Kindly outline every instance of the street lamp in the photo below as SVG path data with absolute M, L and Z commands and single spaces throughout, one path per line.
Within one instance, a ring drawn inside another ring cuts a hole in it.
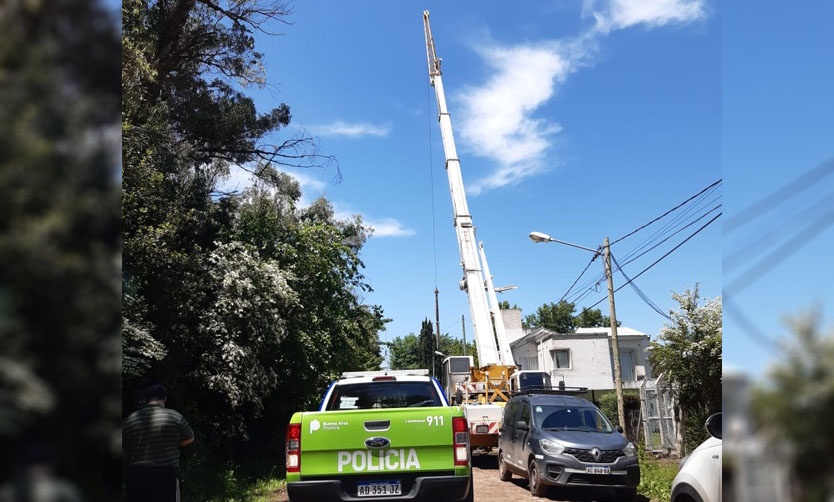
M 595 253 L 595 257 L 601 253 L 604 257 L 605 274 L 607 279 L 611 329 L 615 384 L 615 390 L 617 399 L 618 415 L 619 422 L 625 431 L 626 427 L 624 409 L 624 403 L 619 355 L 619 350 L 616 315 L 614 297 L 613 277 L 611 265 L 609 240 L 606 236 L 602 247 L 595 250 L 560 240 L 554 239 L 549 235 L 541 232 L 530 232 L 529 237 L 535 243 L 555 242 Z

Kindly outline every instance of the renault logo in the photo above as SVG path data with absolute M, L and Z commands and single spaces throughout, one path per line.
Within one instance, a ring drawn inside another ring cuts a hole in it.
M 365 445 L 369 448 L 374 449 L 378 449 L 385 448 L 390 446 L 390 439 L 383 437 L 372 437 L 365 440 Z
M 595 447 L 590 452 L 596 462 L 599 462 L 602 455 L 602 453 L 599 449 Z

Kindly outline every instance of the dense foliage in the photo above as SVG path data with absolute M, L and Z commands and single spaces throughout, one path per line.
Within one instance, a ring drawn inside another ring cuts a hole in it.
M 389 361 L 391 369 L 434 369 L 434 375 L 441 375 L 442 367 L 442 356 L 433 355 L 434 350 L 449 356 L 472 355 L 476 368 L 478 363 L 476 346 L 473 342 L 468 342 L 464 348 L 463 341 L 452 337 L 447 333 L 441 333 L 439 347 L 430 352 L 427 347 L 434 347 L 436 343 L 431 321 L 424 320 L 421 327 L 421 331 L 419 335 L 411 333 L 402 337 L 396 337 L 388 344 L 389 350 Z
M 583 308 L 579 314 L 575 314 L 576 304 L 561 299 L 558 303 L 550 303 L 541 305 L 534 314 L 526 315 L 523 322 L 524 327 L 529 328 L 543 327 L 558 333 L 572 333 L 581 327 L 610 327 L 610 317 L 603 315 L 599 309 Z
M 681 294 L 674 293 L 673 298 L 680 306 L 679 310 L 672 313 L 672 325 L 665 325 L 658 339 L 652 342 L 649 358 L 655 375 L 664 374 L 673 385 L 684 427 L 684 450 L 689 453 L 708 436 L 703 424 L 708 416 L 722 409 L 722 310 L 721 297 L 702 301 L 697 284 L 694 290 L 688 290 Z
M 769 369 L 765 382 L 754 389 L 751 403 L 754 416 L 765 436 L 774 441 L 781 451 L 788 450 L 790 477 L 797 481 L 797 501 L 825 500 L 834 490 L 834 461 L 830 454 L 834 445 L 834 429 L 831 418 L 834 413 L 834 337 L 832 333 L 821 333 L 819 313 L 793 319 L 794 339 L 782 345 L 778 362 Z
M 8 479 L 30 447 L 50 449 L 59 475 L 73 481 L 88 500 L 116 499 L 120 489 L 120 452 L 119 241 L 118 136 L 119 90 L 118 81 L 119 55 L 118 21 L 97 3 L 86 0 L 64 0 L 52 2 L 7 0 L 0 5 L 0 484 Z
M 281 430 L 293 411 L 312 407 L 329 381 L 344 370 L 376 369 L 380 362 L 378 335 L 385 323 L 380 306 L 362 304 L 361 294 L 370 290 L 362 273 L 361 249 L 368 235 L 360 219 L 337 220 L 329 202 L 322 199 L 302 208 L 300 184 L 277 168 L 319 167 L 327 159 L 319 156 L 308 138 L 279 139 L 292 119 L 289 106 L 283 103 L 263 114 L 256 110 L 252 99 L 240 90 L 266 81 L 253 35 L 285 20 L 290 11 L 285 3 L 266 0 L 126 0 L 123 4 L 123 95 L 124 181 L 123 185 L 124 413 L 134 410 L 139 388 L 154 380 L 169 386 L 169 405 L 182 411 L 193 424 L 208 453 L 230 460 L 257 448 L 269 452 L 275 462 L 282 443 Z M 249 170 L 258 181 L 240 193 L 225 193 L 217 184 L 235 169 Z

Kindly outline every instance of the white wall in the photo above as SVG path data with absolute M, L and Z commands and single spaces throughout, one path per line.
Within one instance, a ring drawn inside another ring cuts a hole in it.
M 509 344 L 523 337 L 525 333 L 522 326 L 521 309 L 516 308 L 514 309 L 501 309 L 501 313 Z
M 528 357 L 536 356 L 540 362 L 539 369 L 551 372 L 554 383 L 561 380 L 563 375 L 567 386 L 586 387 L 593 390 L 606 390 L 614 388 L 611 340 L 606 330 L 587 333 L 564 334 L 552 334 L 540 342 L 531 338 L 513 347 L 513 355 L 516 361 L 521 361 Z M 618 328 L 619 349 L 621 353 L 631 350 L 635 366 L 644 366 L 646 378 L 651 378 L 651 370 L 645 349 L 650 343 L 647 335 L 627 329 L 621 336 Z M 551 352 L 558 349 L 566 349 L 570 351 L 570 368 L 560 369 L 555 368 Z M 637 388 L 641 382 L 623 380 L 624 388 Z M 629 372 L 623 369 L 624 374 Z

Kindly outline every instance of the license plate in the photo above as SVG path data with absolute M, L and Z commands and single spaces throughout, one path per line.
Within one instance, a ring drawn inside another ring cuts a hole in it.
M 586 466 L 586 473 L 593 474 L 610 474 L 610 467 L 606 466 Z
M 475 432 L 479 434 L 487 434 L 489 431 L 489 426 L 487 425 L 476 425 Z
M 395 496 L 401 495 L 401 485 L 399 480 L 394 481 L 358 482 L 357 496 L 362 497 Z

